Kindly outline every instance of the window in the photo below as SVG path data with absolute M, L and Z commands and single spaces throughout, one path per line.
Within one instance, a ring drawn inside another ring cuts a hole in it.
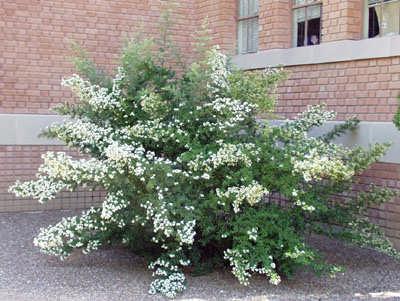
M 365 29 L 365 37 L 371 38 L 379 36 L 387 36 L 396 35 L 400 33 L 400 0 L 367 0 L 365 19 L 366 24 Z
M 321 36 L 321 12 L 322 8 L 321 1 L 311 0 L 293 0 L 293 39 L 292 43 L 294 47 L 297 47 L 320 44 Z
M 255 52 L 257 52 L 258 48 L 258 37 L 259 25 L 258 21 L 259 5 L 258 0 L 239 0 L 238 23 L 238 53 L 241 54 Z

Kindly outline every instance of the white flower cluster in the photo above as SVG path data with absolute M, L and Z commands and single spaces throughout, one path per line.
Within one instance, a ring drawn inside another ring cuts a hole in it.
M 154 179 L 157 175 L 157 167 L 164 168 L 173 169 L 174 173 L 175 174 L 181 173 L 187 176 L 189 174 L 178 169 L 174 169 L 175 164 L 170 160 L 163 157 L 157 157 L 155 153 L 151 151 L 147 151 L 143 146 L 133 143 L 131 145 L 121 144 L 118 142 L 114 141 L 106 148 L 104 152 L 107 159 L 105 161 L 106 165 L 111 169 L 108 175 L 111 178 L 115 178 L 116 174 L 123 175 L 128 173 L 137 176 L 141 182 L 145 182 L 150 179 Z
M 229 261 L 232 268 L 232 272 L 241 284 L 245 285 L 245 286 L 249 285 L 249 280 L 251 276 L 251 273 L 256 273 L 265 275 L 268 277 L 271 284 L 278 285 L 281 281 L 280 277 L 275 270 L 276 264 L 271 260 L 273 260 L 272 256 L 268 256 L 271 262 L 268 266 L 264 266 L 260 267 L 256 264 L 251 264 L 249 260 L 249 255 L 250 251 L 247 249 L 243 250 L 231 249 L 227 249 L 224 253 L 224 258 Z
M 167 204 L 163 200 L 164 198 L 161 192 L 158 192 L 160 202 L 158 206 L 149 201 L 148 201 L 140 206 L 146 210 L 146 221 L 152 221 L 153 225 L 153 230 L 155 234 L 158 233 L 162 234 L 162 236 L 154 237 L 153 241 L 157 243 L 161 240 L 165 240 L 173 236 L 176 238 L 180 245 L 193 245 L 194 237 L 196 233 L 194 227 L 195 229 L 196 222 L 195 220 L 183 221 L 175 221 L 170 218 L 170 210 L 168 210 Z
M 46 154 L 42 155 L 43 163 L 39 168 L 39 173 L 44 174 L 53 179 L 67 183 L 72 183 L 75 185 L 80 185 L 84 183 L 91 182 L 102 183 L 108 172 L 108 167 L 103 162 L 96 159 L 95 158 L 74 160 L 72 157 L 67 155 L 63 152 L 53 153 L 55 152 L 47 152 Z
M 63 259 L 69 256 L 72 250 L 77 248 L 82 250 L 85 254 L 98 248 L 100 244 L 99 240 L 95 238 L 97 232 L 105 231 L 108 226 L 106 222 L 100 220 L 99 217 L 100 209 L 91 208 L 91 209 L 84 213 L 79 217 L 76 216 L 67 218 L 63 218 L 60 222 L 55 225 L 44 228 L 41 229 L 39 234 L 34 240 L 34 245 L 40 248 L 43 253 L 50 255 L 57 256 Z
M 114 76 L 113 81 L 112 92 L 111 94 L 117 99 L 123 96 L 122 93 L 122 86 L 121 86 L 126 75 L 124 69 L 120 66 L 118 66 L 116 75 Z M 121 105 L 117 105 L 118 107 Z
M 293 172 L 301 174 L 303 178 L 306 182 L 317 181 L 328 178 L 340 181 L 341 180 L 347 180 L 354 176 L 354 171 L 340 159 L 333 156 L 321 155 L 317 149 L 311 149 L 309 153 L 302 159 L 298 159 L 295 157 L 292 158 L 292 163 L 294 168 Z
M 252 165 L 252 161 L 251 157 L 257 158 L 259 153 L 255 145 L 250 143 L 244 144 L 226 144 L 221 142 L 220 145 L 221 146 L 216 153 L 213 153 L 207 157 L 203 154 L 199 154 L 196 158 L 188 163 L 189 168 L 194 172 L 199 171 L 211 172 L 217 169 L 222 166 L 235 166 L 242 163 L 246 166 L 250 167 Z
M 146 203 L 139 205 L 146 210 L 146 220 L 153 220 L 153 229 L 154 233 L 161 232 L 166 239 L 172 236 L 175 230 L 176 222 L 169 219 L 169 210 L 164 202 L 160 202 L 159 206 L 154 205 L 152 202 L 148 201 Z M 159 199 L 163 199 L 163 195 L 159 193 Z M 154 242 L 158 243 L 158 240 Z
M 182 142 L 178 137 L 187 137 L 190 135 L 181 128 L 184 126 L 183 122 L 178 119 L 173 120 L 170 122 L 162 122 L 157 119 L 151 120 L 139 121 L 128 130 L 132 138 L 139 138 L 145 140 L 153 140 L 154 142 L 161 143 L 159 142 L 167 143 L 171 141 L 178 143 Z
M 299 249 L 299 247 L 295 245 L 294 250 L 286 252 L 285 253 L 284 255 L 285 257 L 294 259 L 303 257 L 307 254 L 306 253 L 304 249 Z M 302 247 L 304 248 L 304 244 Z
M 203 123 L 203 127 L 207 128 L 211 131 L 221 131 L 226 134 L 228 130 L 237 127 L 241 123 L 251 116 L 253 112 L 257 109 L 257 105 L 246 102 L 240 100 L 236 100 L 231 98 L 223 98 L 217 97 L 214 101 L 204 104 L 204 108 L 211 108 L 215 115 L 216 121 L 212 122 L 208 121 Z
M 95 146 L 101 149 L 108 145 L 111 140 L 111 134 L 113 133 L 113 129 L 103 126 L 101 127 L 89 121 L 79 119 L 75 120 L 68 121 L 62 124 L 55 124 L 50 127 L 50 131 L 56 134 L 58 139 L 66 142 L 70 146 L 76 146 L 83 150 L 85 150 L 89 147 Z
M 108 194 L 103 203 L 100 217 L 104 220 L 108 220 L 116 224 L 121 228 L 123 228 L 126 224 L 124 220 L 114 215 L 118 212 L 122 210 L 127 208 L 129 205 L 129 200 L 126 199 L 121 191 L 116 191 L 118 192 Z
M 282 74 L 282 73 L 284 70 L 284 68 L 282 67 L 275 67 L 267 66 L 263 71 L 265 75 L 270 76 L 274 76 Z
M 166 112 L 161 110 L 166 107 L 166 106 L 160 95 L 152 91 L 150 91 L 142 96 L 140 99 L 140 104 L 143 111 L 150 115 L 150 117 L 155 118 L 159 118 L 165 115 Z
M 39 177 L 37 180 L 24 182 L 16 181 L 16 183 L 9 188 L 9 192 L 14 194 L 18 197 L 26 198 L 31 196 L 33 199 L 37 199 L 40 203 L 42 203 L 48 200 L 54 199 L 56 194 L 62 190 L 68 188 L 67 184 L 58 181 L 54 181 L 48 178 L 44 177 Z
M 146 210 L 146 221 L 152 221 L 155 235 L 152 240 L 156 243 L 163 243 L 161 247 L 168 251 L 169 247 L 164 243 L 174 237 L 179 243 L 180 247 L 177 251 L 181 251 L 183 245 L 192 245 L 196 234 L 195 230 L 196 220 L 183 221 L 185 220 L 178 221 L 172 220 L 170 216 L 170 211 L 167 209 L 172 203 L 166 203 L 161 187 L 157 187 L 158 193 L 158 206 L 148 201 L 140 206 Z M 185 283 L 185 275 L 180 271 L 179 266 L 186 266 L 191 262 L 180 259 L 179 262 L 172 263 L 178 256 L 175 251 L 169 251 L 169 260 L 161 258 L 150 264 L 149 268 L 155 270 L 152 276 L 157 277 L 151 284 L 149 292 L 152 294 L 160 293 L 170 298 L 174 298 L 177 294 L 181 292 L 186 288 Z M 193 208 L 187 208 L 190 212 Z
M 182 221 L 177 224 L 177 236 L 179 240 L 181 245 L 185 244 L 188 245 L 192 245 L 194 241 L 194 238 L 196 234 L 195 229 L 196 224 L 196 220 L 192 220 L 187 222 Z
M 224 97 L 226 98 L 217 97 L 216 99 L 209 103 L 204 104 L 204 107 L 210 107 L 216 112 L 220 114 L 225 114 L 227 115 L 232 114 L 238 118 L 234 122 L 238 123 L 244 120 L 245 117 L 249 117 L 250 114 L 256 109 L 257 105 L 243 101 Z
M 256 242 L 258 237 L 258 229 L 257 227 L 253 227 L 253 228 L 247 231 L 248 237 L 249 235 L 249 240 L 252 241 Z
M 106 156 L 109 160 L 117 162 L 121 162 L 125 164 L 127 163 L 128 159 L 132 157 L 132 154 L 135 148 L 131 145 L 122 145 L 117 141 L 113 141 L 105 150 L 104 152 Z
M 210 92 L 214 95 L 220 94 L 220 92 L 229 88 L 228 80 L 227 79 L 229 74 L 228 65 L 228 57 L 219 51 L 218 47 L 214 47 L 211 51 L 208 62 L 208 66 L 210 67 L 211 71 L 210 77 L 210 81 L 208 84 L 208 88 Z
M 62 80 L 62 85 L 69 88 L 78 96 L 81 101 L 86 102 L 94 109 L 100 111 L 114 109 L 118 109 L 121 107 L 120 98 L 121 94 L 119 85 L 122 80 L 124 76 L 121 69 L 119 69 L 119 72 L 115 78 L 113 84 L 113 88 L 111 94 L 107 88 L 91 84 L 91 83 L 81 78 L 79 75 L 75 74 L 69 78 Z
M 307 204 L 305 201 L 297 200 L 294 203 L 295 205 L 299 207 L 303 210 L 306 211 L 311 212 L 315 211 L 316 208 L 314 206 Z
M 57 153 L 49 152 L 43 155 L 42 154 L 43 163 L 39 168 L 39 172 L 37 175 L 38 180 L 22 183 L 18 182 L 14 185 L 10 187 L 10 191 L 21 197 L 31 197 L 38 200 L 41 203 L 48 200 L 54 199 L 57 193 L 64 189 L 72 190 L 74 188 L 80 185 L 93 182 L 99 183 L 103 183 L 103 180 L 107 174 L 108 167 L 98 160 L 96 159 L 88 159 L 74 160 L 69 156 L 62 152 Z
M 264 196 L 270 192 L 261 185 L 254 180 L 250 185 L 246 186 L 234 187 L 229 187 L 227 191 L 224 192 L 219 189 L 215 190 L 217 195 L 222 201 L 221 204 L 226 204 L 223 200 L 227 199 L 228 200 L 232 200 L 232 204 L 234 212 L 236 213 L 240 211 L 240 207 L 245 201 L 251 206 L 253 206 L 262 200 L 263 196 Z
M 311 212 L 315 211 L 316 208 L 313 206 L 306 203 L 305 201 L 301 200 L 300 199 L 298 191 L 295 188 L 292 192 L 292 197 L 293 197 L 295 201 L 294 202 L 295 205 L 301 208 L 305 211 Z
M 336 115 L 335 111 L 325 111 L 325 105 L 314 105 L 312 106 L 308 106 L 306 111 L 299 114 L 297 118 L 291 121 L 287 122 L 285 126 L 293 131 L 301 132 L 306 132 L 313 127 L 317 127 L 323 125 L 327 121 L 335 119 Z
M 185 276 L 179 269 L 178 265 L 171 263 L 171 261 L 160 258 L 154 262 L 149 265 L 149 268 L 155 271 L 152 276 L 157 277 L 150 285 L 149 293 L 152 294 L 160 293 L 169 298 L 176 298 L 177 294 L 185 290 L 186 287 L 185 282 Z M 187 265 L 187 262 L 181 262 L 180 265 Z M 176 256 L 175 254 L 170 254 L 174 256 L 172 258 Z

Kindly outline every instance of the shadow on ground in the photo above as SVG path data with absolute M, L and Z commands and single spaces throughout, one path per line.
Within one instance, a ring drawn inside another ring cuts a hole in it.
M 0 214 L 0 301 L 38 301 L 46 300 L 75 301 L 88 300 L 92 301 L 137 300 L 162 300 L 164 299 L 146 294 L 151 280 L 151 272 L 147 270 L 145 262 L 126 250 L 109 248 L 97 251 L 87 256 L 76 253 L 63 262 L 57 259 L 40 254 L 31 241 L 40 228 L 56 222 L 63 216 L 74 215 L 72 211 L 48 211 L 50 212 Z M 188 277 L 188 289 L 178 300 L 311 300 L 400 300 L 400 264 L 392 259 L 373 251 L 346 246 L 340 242 L 315 237 L 313 244 L 326 254 L 329 261 L 344 266 L 347 270 L 333 278 L 316 276 L 306 271 L 299 271 L 292 279 L 284 281 L 277 287 L 271 285 L 263 277 L 255 277 L 248 287 L 241 287 L 229 272 L 217 272 L 201 277 Z

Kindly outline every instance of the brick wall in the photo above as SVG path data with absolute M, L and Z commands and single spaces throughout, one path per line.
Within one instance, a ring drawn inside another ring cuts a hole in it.
M 386 58 L 354 61 L 287 67 L 286 69 L 289 74 L 289 79 L 279 87 L 277 113 L 284 118 L 290 118 L 304 110 L 308 104 L 326 103 L 332 109 L 338 112 L 338 119 L 343 120 L 355 115 L 362 121 L 391 121 L 398 105 L 397 97 L 400 91 L 400 57 Z
M 400 199 L 395 199 L 378 207 L 371 208 L 368 215 L 372 221 L 382 227 L 385 232 L 397 249 L 400 249 Z M 372 166 L 372 168 L 367 171 L 362 175 L 360 183 L 368 185 L 372 182 L 385 187 L 396 189 L 400 189 L 400 164 L 379 163 Z
M 123 0 L 110 1 L 104 0 L 89 1 L 75 0 L 70 1 L 56 0 L 18 0 L 0 2 L 0 113 L 9 113 L 50 114 L 53 106 L 71 98 L 70 91 L 60 86 L 61 77 L 73 74 L 73 69 L 69 56 L 71 55 L 70 46 L 72 40 L 82 45 L 99 65 L 112 72 L 124 40 L 133 37 L 138 33 L 145 37 L 159 37 L 159 17 L 163 10 L 170 8 L 173 25 L 171 29 L 171 37 L 185 55 L 184 60 L 189 60 L 191 56 L 192 35 L 198 22 L 196 18 L 188 18 L 193 12 L 195 1 Z M 66 151 L 65 147 L 47 146 L 11 146 L 0 146 L 0 212 L 46 209 L 77 208 L 88 207 L 101 201 L 103 194 L 99 192 L 80 191 L 75 193 L 61 193 L 58 199 L 43 205 L 31 200 L 17 199 L 7 192 L 9 187 L 16 179 L 25 180 L 33 178 L 41 161 L 40 155 L 48 150 L 57 151 Z
M 287 34 L 291 32 L 291 0 L 273 0 L 269 1 L 260 1 L 260 6 L 259 23 L 260 27 L 259 38 L 259 49 L 262 50 L 288 48 L 291 46 L 291 34 Z
M 322 42 L 326 42 L 333 41 L 350 39 L 360 39 L 362 36 L 363 3 L 363 1 L 357 0 L 349 0 L 345 1 L 341 0 L 324 0 L 322 4 L 323 5 L 322 12 Z
M 0 36 L 0 63 L 1 67 L 0 96 L 0 113 L 39 113 L 48 114 L 51 107 L 69 97 L 70 93 L 59 86 L 61 78 L 73 72 L 72 65 L 68 58 L 71 54 L 70 49 L 70 43 L 74 41 L 82 45 L 94 57 L 96 62 L 110 70 L 115 66 L 116 60 L 124 39 L 131 37 L 138 33 L 148 37 L 157 37 L 159 32 L 158 25 L 161 11 L 166 2 L 157 0 L 121 0 L 111 1 L 105 0 L 89 1 L 75 0 L 71 1 L 55 0 L 18 0 L 16 1 L 2 1 L 0 8 Z M 172 29 L 174 42 L 190 56 L 191 35 L 195 27 L 195 21 L 187 17 L 193 13 L 192 1 L 171 1 L 177 3 L 174 7 L 172 17 L 174 24 Z
M 209 27 L 213 44 L 219 45 L 223 51 L 231 54 L 235 54 L 236 48 L 236 24 L 237 8 L 236 1 L 228 0 L 212 1 L 214 0 L 202 0 L 198 1 L 195 1 L 194 12 L 197 19 L 197 30 L 201 27 L 203 21 L 207 19 L 209 23 Z
M 42 161 L 41 155 L 48 151 L 65 151 L 76 157 L 81 157 L 75 152 L 68 151 L 68 147 L 58 146 L 0 146 L 0 169 L 1 173 L 0 180 L 0 212 L 21 211 L 56 209 L 87 208 L 97 204 L 102 200 L 104 193 L 100 191 L 89 191 L 79 190 L 76 192 L 63 192 L 59 194 L 56 200 L 52 200 L 45 204 L 40 204 L 36 201 L 25 199 L 16 198 L 11 194 L 7 192 L 10 185 L 14 184 L 16 179 L 23 181 L 32 179 L 37 172 L 39 166 Z

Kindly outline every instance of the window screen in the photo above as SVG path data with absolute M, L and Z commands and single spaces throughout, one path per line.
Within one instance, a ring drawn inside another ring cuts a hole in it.
M 258 0 L 239 0 L 238 25 L 238 53 L 245 53 L 256 52 L 258 49 L 258 41 L 259 21 L 258 23 L 259 5 Z
M 366 20 L 368 20 L 367 30 L 366 37 L 371 38 L 378 36 L 387 36 L 396 35 L 400 33 L 400 0 L 367 0 Z

